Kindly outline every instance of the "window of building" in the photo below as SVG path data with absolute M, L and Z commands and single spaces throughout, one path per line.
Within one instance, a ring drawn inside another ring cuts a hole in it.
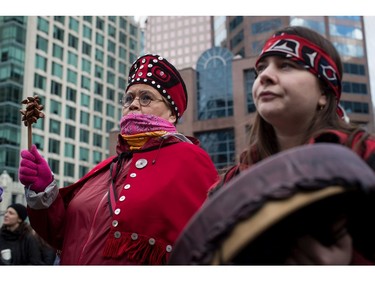
M 116 43 L 110 40 L 108 40 L 107 43 L 107 51 L 115 55 L 116 53 Z
M 59 22 L 64 25 L 65 23 L 65 16 L 54 16 L 54 20 L 58 22 Z
M 35 68 L 38 69 L 40 69 L 44 71 L 45 73 L 47 70 L 47 59 L 44 57 L 37 54 L 36 55 L 35 64 Z
M 127 20 L 125 18 L 121 17 L 120 18 L 120 28 L 126 31 L 127 29 Z
M 94 84 L 94 93 L 98 95 L 103 96 L 103 84 L 100 83 L 95 81 Z
M 343 63 L 343 69 L 344 73 L 352 74 L 356 75 L 365 76 L 365 66 L 361 64 L 349 63 Z
M 111 57 L 113 56 L 108 55 L 107 58 L 107 65 L 108 67 L 114 69 L 115 71 L 116 62 L 115 58 Z
M 71 125 L 67 124 L 65 126 L 65 137 L 68 138 L 73 139 L 74 141 L 75 137 L 75 127 Z
M 70 143 L 65 143 L 64 146 L 65 150 L 64 148 L 64 155 L 65 157 L 74 158 L 75 152 L 75 145 Z
M 47 21 L 47 20 L 43 18 L 38 16 L 37 28 L 38 30 L 43 32 L 48 35 L 49 33 L 49 21 Z
M 64 30 L 56 26 L 54 26 L 53 38 L 54 38 L 62 42 L 64 42 Z
M 362 45 L 358 45 L 354 44 L 346 43 L 333 42 L 334 45 L 342 57 L 343 56 L 347 56 L 359 58 L 363 58 L 364 56 L 364 50 Z
M 57 82 L 53 80 L 51 82 L 51 94 L 56 95 L 60 97 L 62 96 L 62 84 Z
M 226 129 L 224 130 L 213 131 L 200 133 L 195 135 L 200 141 L 203 149 L 207 151 L 215 165 L 217 169 L 225 168 L 234 164 L 235 160 L 235 152 L 234 129 Z
M 45 91 L 46 89 L 46 78 L 40 75 L 35 73 L 34 76 L 34 87 Z
M 109 36 L 113 37 L 111 38 L 116 38 L 116 29 L 113 25 L 109 24 L 108 27 L 108 32 Z
M 93 136 L 93 145 L 97 147 L 100 147 L 101 149 L 102 145 L 102 136 L 99 134 L 94 133 Z
M 282 24 L 282 22 L 280 18 L 276 18 L 268 20 L 267 20 L 254 23 L 251 26 L 252 34 L 258 34 L 273 31 L 278 29 L 281 28 Z
M 104 45 L 104 36 L 97 32 L 96 35 L 96 44 L 103 47 Z
M 86 73 L 91 74 L 91 61 L 84 58 L 82 58 L 81 63 L 81 68 L 83 72 L 88 72 Z
M 79 178 L 81 178 L 88 173 L 89 169 L 90 168 L 80 165 L 79 168 Z
M 232 75 L 232 62 L 233 56 L 231 52 L 227 49 L 219 47 L 214 47 L 204 52 L 197 61 L 198 84 L 197 88 L 198 110 L 198 120 L 204 120 L 224 117 L 233 116 L 233 98 Z M 220 80 L 220 84 L 216 82 Z
M 344 37 L 353 39 L 362 40 L 363 40 L 363 33 L 360 27 L 344 25 L 335 24 L 331 23 L 330 25 L 329 23 L 329 31 L 332 36 Z
M 77 82 L 77 73 L 74 71 L 70 69 L 67 69 L 67 81 L 73 84 L 76 84 Z
M 244 71 L 244 83 L 245 83 L 244 87 L 246 95 L 246 99 L 247 111 L 249 113 L 255 112 L 256 110 L 252 94 L 252 89 L 255 79 L 255 70 L 253 69 L 248 69 Z
M 89 27 L 85 25 L 83 25 L 83 36 L 84 38 L 88 38 L 90 41 L 92 37 L 92 29 Z
M 100 19 L 102 18 L 97 17 L 96 20 L 96 28 L 100 30 L 104 31 L 104 20 Z
M 89 108 L 90 106 L 90 96 L 83 93 L 81 93 L 81 106 L 83 106 Z
M 43 151 L 44 149 L 44 136 L 43 136 L 36 134 L 33 133 L 32 138 L 33 142 L 36 146 L 38 149 L 39 150 Z
M 98 78 L 103 78 L 103 68 L 100 66 L 99 65 L 95 65 L 95 77 Z
M 103 51 L 102 51 L 98 49 L 96 49 L 95 53 L 95 57 L 96 61 L 103 62 L 104 60 L 104 55 Z
M 75 121 L 76 119 L 76 108 L 74 107 L 68 106 L 67 104 L 66 109 L 66 119 L 72 120 Z
M 85 42 L 82 42 L 82 53 L 87 55 L 90 56 L 91 56 L 91 45 Z
M 55 174 L 57 174 L 58 176 L 59 172 L 59 167 L 60 161 L 58 160 L 53 159 L 49 158 L 48 161 L 48 163 L 51 169 L 54 173 Z
M 82 111 L 81 111 L 80 118 L 80 123 L 88 126 L 90 125 L 90 114 L 88 112 Z
M 121 32 L 119 32 L 119 42 L 125 45 L 126 45 L 127 41 L 127 35 L 125 33 Z
M 349 114 L 352 113 L 365 114 L 369 114 L 369 104 L 367 103 L 358 102 L 346 101 L 340 101 L 340 105 L 344 108 L 345 112 Z
M 49 138 L 49 148 L 48 152 L 58 154 L 60 154 L 60 141 L 58 140 L 52 139 L 54 138 Z M 52 170 L 55 172 L 56 172 L 56 170 Z
M 38 35 L 37 37 L 36 44 L 36 48 L 45 52 L 46 53 L 48 53 L 48 40 Z
M 57 114 L 57 115 L 61 115 L 61 103 L 54 100 L 51 100 L 50 104 L 51 108 L 50 109 L 50 113 Z
M 69 46 L 75 49 L 78 49 L 78 44 L 79 42 L 78 37 L 75 36 L 71 34 L 69 34 L 68 37 L 68 46 Z
M 114 118 L 115 116 L 115 107 L 113 105 L 109 104 L 107 104 L 106 107 L 106 116 L 109 116 Z
M 364 83 L 359 83 L 343 81 L 342 84 L 342 91 L 346 93 L 356 94 L 367 95 L 367 85 Z
M 55 62 L 53 62 L 52 65 L 52 75 L 56 76 L 60 78 L 62 78 L 63 73 L 63 69 L 62 65 L 59 64 Z
M 97 151 L 93 151 L 93 162 L 96 164 L 100 163 L 102 160 L 102 153 Z
M 114 101 L 115 95 L 115 91 L 112 89 L 108 87 L 107 88 L 107 99 L 113 101 Z
M 69 51 L 68 52 L 68 64 L 72 65 L 73 66 L 77 67 L 78 61 L 78 56 L 76 54 Z
M 127 73 L 126 69 L 126 65 L 124 63 L 120 62 L 118 64 L 118 72 L 122 74 L 126 74 Z
M 83 20 L 87 22 L 92 23 L 92 16 L 85 16 L 84 15 Z
M 76 95 L 77 91 L 76 90 L 69 87 L 66 87 L 66 98 L 69 102 L 70 101 L 76 102 Z
M 106 132 L 110 132 L 114 127 L 115 129 L 115 123 L 111 121 L 106 121 Z
M 109 71 L 107 71 L 107 83 L 113 85 L 115 85 L 115 74 L 113 72 Z
M 102 112 L 103 110 L 103 102 L 101 100 L 95 99 L 94 100 L 94 110 L 98 112 Z
M 243 16 L 238 16 L 234 17 L 234 18 L 230 20 L 229 25 L 229 32 L 231 32 L 238 26 L 243 22 Z
M 82 147 L 80 147 L 79 160 L 84 161 L 89 161 L 89 149 Z
M 80 129 L 80 142 L 84 143 L 89 144 L 89 131 L 84 129 Z
M 102 118 L 98 116 L 94 116 L 93 120 L 94 122 L 94 128 L 97 129 L 101 130 L 102 128 L 103 119 Z
M 119 49 L 119 58 L 125 60 L 127 59 L 127 53 L 126 49 L 120 46 Z
M 60 135 L 61 129 L 61 122 L 53 119 L 51 117 L 50 121 L 49 132 L 52 133 Z
M 79 21 L 72 17 L 69 17 L 69 29 L 70 29 L 78 33 L 79 33 Z
M 138 30 L 137 26 L 136 26 L 132 24 L 130 24 L 130 34 L 136 37 L 137 37 L 138 31 Z
M 230 41 L 230 47 L 233 49 L 234 48 L 244 40 L 244 34 L 243 30 L 240 30 Z
M 64 50 L 63 47 L 60 46 L 56 44 L 53 44 L 53 56 L 63 61 L 63 54 Z
M 82 75 L 81 78 L 81 87 L 85 89 L 90 90 L 90 86 L 91 82 L 90 78 Z
M 124 79 L 121 77 L 119 77 L 118 80 L 118 87 L 121 89 L 125 89 L 126 87 L 126 83 L 125 79 Z
M 64 176 L 67 176 L 74 177 L 74 165 L 73 163 L 65 162 L 64 163 Z M 66 183 L 69 185 L 70 182 Z

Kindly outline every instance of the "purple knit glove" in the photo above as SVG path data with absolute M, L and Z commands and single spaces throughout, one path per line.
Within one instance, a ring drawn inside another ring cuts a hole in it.
M 21 183 L 32 190 L 36 192 L 43 192 L 48 185 L 53 181 L 53 176 L 50 168 L 48 164 L 44 158 L 40 155 L 35 145 L 32 145 L 31 150 L 22 150 L 21 155 L 22 159 L 20 163 L 19 175 L 19 179 Z
M 3 187 L 0 186 L 0 201 L 1 203 L 3 199 L 2 198 L 3 191 Z

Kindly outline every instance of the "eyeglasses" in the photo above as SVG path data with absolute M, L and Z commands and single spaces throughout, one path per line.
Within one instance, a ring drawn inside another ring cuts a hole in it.
M 162 102 L 166 102 L 162 99 L 157 99 L 153 97 L 150 93 L 146 92 L 142 92 L 139 96 L 138 98 L 140 105 L 145 107 L 150 105 L 150 103 L 154 101 L 157 102 L 157 101 Z M 123 107 L 127 108 L 130 107 L 130 106 L 136 98 L 135 95 L 128 93 L 126 95 L 125 93 L 123 97 L 120 101 Z

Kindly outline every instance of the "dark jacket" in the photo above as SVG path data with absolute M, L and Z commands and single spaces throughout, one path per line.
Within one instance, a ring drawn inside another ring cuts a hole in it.
M 10 249 L 12 258 L 9 263 L 0 258 L 0 265 L 40 265 L 44 264 L 41 255 L 39 248 L 39 243 L 36 238 L 28 228 L 27 224 L 23 224 L 14 231 L 10 231 L 3 226 L 0 231 L 0 251 L 6 249 Z

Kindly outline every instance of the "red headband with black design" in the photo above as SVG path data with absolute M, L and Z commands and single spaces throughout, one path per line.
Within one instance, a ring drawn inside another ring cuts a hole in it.
M 328 86 L 334 93 L 338 104 L 341 96 L 341 77 L 336 64 L 326 52 L 311 42 L 301 37 L 294 35 L 283 33 L 279 34 L 276 34 L 269 39 L 265 44 L 255 64 L 256 67 L 260 60 L 266 56 L 273 55 L 280 55 L 301 64 L 309 71 L 316 76 Z M 338 106 L 337 111 L 338 115 L 342 118 L 343 113 L 340 107 Z
M 185 84 L 177 69 L 164 58 L 155 54 L 146 54 L 146 55 L 139 57 L 133 64 L 129 71 L 128 84 L 126 90 L 133 84 L 146 84 L 151 86 L 156 89 L 159 93 L 167 99 L 176 115 L 177 119 L 181 117 L 187 106 L 187 92 Z

